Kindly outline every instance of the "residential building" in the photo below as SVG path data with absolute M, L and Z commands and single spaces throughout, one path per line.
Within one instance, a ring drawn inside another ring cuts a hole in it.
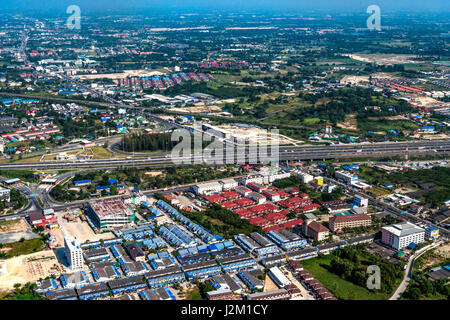
M 345 228 L 352 228 L 370 226 L 372 222 L 371 216 L 364 214 L 352 214 L 348 215 L 342 214 L 343 215 L 334 216 L 329 219 L 329 226 L 331 231 L 334 232 L 339 231 Z
M 425 241 L 425 230 L 409 222 L 402 222 L 404 223 L 395 224 L 388 226 L 382 227 L 382 242 L 388 245 L 397 250 L 399 250 L 408 246 L 412 243 L 418 244 Z
M 319 223 L 313 220 L 307 220 L 302 224 L 303 233 L 309 237 L 313 238 L 316 241 L 322 241 L 326 239 L 329 235 L 329 231 L 326 227 Z
M 64 238 L 65 246 L 65 254 L 71 270 L 79 270 L 83 269 L 83 252 L 80 246 L 80 242 L 75 238 L 71 237 L 66 237 Z

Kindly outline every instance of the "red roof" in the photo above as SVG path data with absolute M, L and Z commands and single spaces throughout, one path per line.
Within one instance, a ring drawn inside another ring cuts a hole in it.
M 264 232 L 267 232 L 265 233 L 272 231 L 272 230 L 277 231 L 282 229 L 283 228 L 278 225 L 273 225 L 275 226 L 269 226 L 271 227 L 264 228 Z
M 289 228 L 299 225 L 303 224 L 303 220 L 301 219 L 297 219 L 295 220 L 289 221 L 285 223 L 282 224 L 282 227 L 285 228 Z
M 226 200 L 225 198 L 218 194 L 214 194 L 209 196 L 204 196 L 204 198 L 210 202 L 217 203 L 218 203 L 222 202 Z
M 239 207 L 240 206 L 232 201 L 229 201 L 221 203 L 221 206 L 227 209 L 234 209 Z
M 262 217 L 257 217 L 249 220 L 250 223 L 254 225 L 261 226 L 265 226 L 269 224 L 270 222 L 266 219 Z
M 246 209 L 242 209 L 234 211 L 234 213 L 238 214 L 241 218 L 244 217 L 248 217 L 253 215 L 253 214 L 250 210 Z
M 226 199 L 236 199 L 241 197 L 242 196 L 238 193 L 234 191 L 227 191 L 229 192 L 225 192 L 221 194 L 222 197 Z
M 244 207 L 252 205 L 256 202 L 255 201 L 247 198 L 240 198 L 242 199 L 238 199 L 234 200 L 235 203 L 242 207 Z

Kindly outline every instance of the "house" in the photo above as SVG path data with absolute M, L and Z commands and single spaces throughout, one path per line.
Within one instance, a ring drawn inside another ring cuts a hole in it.
M 303 233 L 309 237 L 313 238 L 316 241 L 321 241 L 326 239 L 329 235 L 329 231 L 326 227 L 319 223 L 313 220 L 308 220 L 303 223 L 302 228 L 303 226 Z

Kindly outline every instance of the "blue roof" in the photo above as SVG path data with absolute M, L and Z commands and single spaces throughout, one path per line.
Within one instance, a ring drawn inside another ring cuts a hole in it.
M 109 178 L 109 182 L 111 185 L 119 183 L 118 182 L 118 180 L 116 179 L 111 178 L 110 180 Z
M 79 181 L 74 181 L 75 186 L 77 184 L 91 183 L 93 181 L 91 180 L 77 180 Z

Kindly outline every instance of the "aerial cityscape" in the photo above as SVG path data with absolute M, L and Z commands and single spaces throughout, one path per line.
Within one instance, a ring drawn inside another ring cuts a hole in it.
M 301 305 L 302 301 L 349 300 L 449 300 L 450 292 L 450 11 L 444 0 L 428 5 L 412 0 L 389 6 L 388 1 L 351 1 L 341 7 L 331 0 L 315 4 L 285 0 L 226 4 L 200 1 L 149 4 L 145 1 L 51 1 L 47 4 L 21 0 L 0 5 L 0 236 L 0 300 L 203 300 L 223 300 L 248 303 L 248 312 L 265 315 L 271 300 L 288 300 L 288 304 Z M 205 315 L 246 311 L 205 309 Z M 199 314 L 203 311 L 190 306 L 180 314 Z

